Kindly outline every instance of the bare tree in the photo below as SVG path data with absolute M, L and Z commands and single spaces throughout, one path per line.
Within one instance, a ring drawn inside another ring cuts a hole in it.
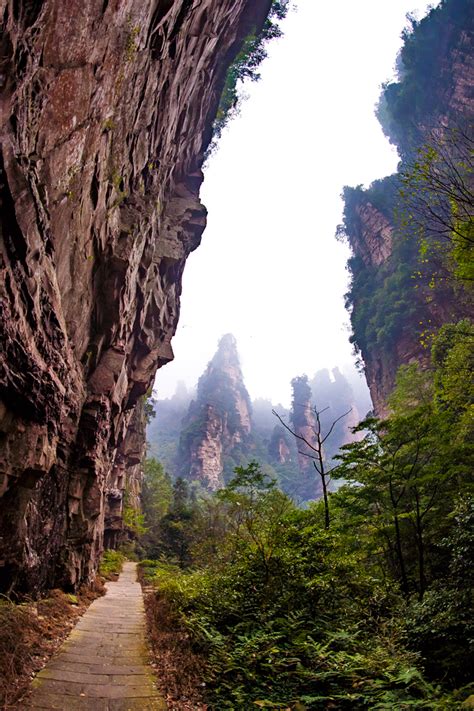
M 467 265 L 471 263 L 474 246 L 474 140 L 471 126 L 457 126 L 449 129 L 442 127 L 432 130 L 427 141 L 418 151 L 416 158 L 405 166 L 401 175 L 403 185 L 401 195 L 405 202 L 404 211 L 404 222 L 413 226 L 418 234 L 423 250 L 430 249 L 431 260 L 436 262 L 439 273 L 449 279 L 450 271 L 443 262 L 448 254 L 446 247 L 451 247 L 458 265 Z M 472 270 L 461 267 L 457 269 L 457 277 L 464 281 L 472 281 Z
M 324 457 L 324 444 L 328 439 L 332 433 L 336 424 L 350 413 L 352 408 L 335 419 L 330 426 L 327 432 L 323 435 L 321 424 L 321 414 L 330 408 L 327 407 L 322 410 L 318 410 L 315 406 L 312 410 L 315 417 L 315 426 L 313 430 L 316 439 L 311 443 L 307 438 L 293 430 L 287 425 L 279 414 L 274 410 L 271 411 L 278 419 L 285 429 L 291 433 L 295 438 L 303 442 L 310 451 L 306 451 L 298 450 L 299 454 L 310 458 L 321 480 L 322 485 L 325 515 L 325 528 L 329 530 L 330 522 L 330 517 L 328 493 L 328 486 L 331 480 L 330 475 L 339 467 L 337 465 L 327 469 Z

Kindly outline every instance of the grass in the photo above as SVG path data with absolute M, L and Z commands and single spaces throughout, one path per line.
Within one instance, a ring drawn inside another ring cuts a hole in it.
M 115 550 L 106 550 L 103 554 L 99 567 L 99 572 L 101 576 L 108 580 L 115 580 L 122 570 L 123 564 L 126 558 L 123 553 Z
M 155 590 L 148 593 L 145 587 L 145 604 L 149 642 L 152 650 L 153 666 L 159 670 L 159 675 L 156 680 L 159 688 L 165 698 L 169 711 L 205 711 L 208 707 L 203 700 L 205 685 L 203 681 L 205 665 L 205 660 L 193 650 L 189 634 L 173 612 L 168 601 Z M 147 587 L 153 579 L 155 561 L 142 561 L 139 566 L 139 578 Z
M 26 707 L 22 700 L 29 689 L 31 679 L 45 664 L 62 643 L 79 617 L 97 596 L 97 592 L 83 589 L 77 596 L 64 593 L 59 590 L 52 590 L 47 597 L 38 601 L 27 600 L 18 604 L 5 598 L 0 601 L 0 711 L 9 711 Z

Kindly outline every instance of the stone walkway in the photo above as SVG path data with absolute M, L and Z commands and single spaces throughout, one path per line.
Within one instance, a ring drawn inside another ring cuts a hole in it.
M 118 581 L 107 584 L 107 594 L 93 602 L 57 653 L 33 681 L 33 690 L 25 708 L 70 711 L 85 709 L 92 711 L 163 711 L 168 707 L 155 688 L 152 674 L 147 662 L 147 651 L 145 639 L 145 620 L 143 598 L 140 584 L 136 582 L 137 574 L 136 563 L 125 563 Z

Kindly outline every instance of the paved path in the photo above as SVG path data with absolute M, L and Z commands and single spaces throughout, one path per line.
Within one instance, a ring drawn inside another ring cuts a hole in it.
M 152 674 L 147 662 L 147 651 L 145 639 L 145 620 L 143 598 L 140 584 L 136 582 L 136 563 L 125 563 L 118 581 L 107 584 L 107 594 L 93 602 L 57 653 L 33 681 L 33 691 L 26 705 L 27 708 L 69 711 L 84 709 L 91 711 L 163 711 L 168 707 L 154 687 Z

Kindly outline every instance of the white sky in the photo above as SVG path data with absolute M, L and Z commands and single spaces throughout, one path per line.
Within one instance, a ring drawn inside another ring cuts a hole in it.
M 185 269 L 180 323 L 172 343 L 176 359 L 158 372 L 154 392 L 161 399 L 172 395 L 180 379 L 193 387 L 212 356 L 221 335 L 231 331 L 237 339 L 246 384 L 252 398 L 263 397 L 290 405 L 290 379 L 305 372 L 310 376 L 321 367 L 346 366 L 353 361 L 343 296 L 347 288 L 347 248 L 335 242 L 334 233 L 343 211 L 340 196 L 343 185 L 367 184 L 396 170 L 397 156 L 383 135 L 373 111 L 383 82 L 391 78 L 406 14 L 415 10 L 420 18 L 426 13 L 427 3 L 414 0 L 297 0 L 297 7 L 283 22 L 284 37 L 269 44 L 269 57 L 261 67 L 261 81 L 244 86 L 249 98 L 243 104 L 241 114 L 225 131 L 216 154 L 209 161 L 201 196 L 209 211 L 208 224 L 201 246 L 190 256 Z

